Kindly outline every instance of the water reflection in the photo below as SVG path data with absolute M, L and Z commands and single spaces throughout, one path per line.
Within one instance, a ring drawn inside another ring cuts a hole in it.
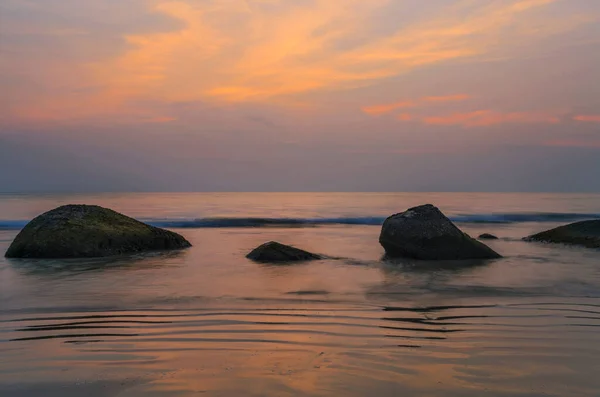
M 7 258 L 5 259 L 15 270 L 24 275 L 47 276 L 58 276 L 73 275 L 83 273 L 105 272 L 111 270 L 118 270 L 145 269 L 156 268 L 173 265 L 173 259 L 178 259 L 183 260 L 187 254 L 186 250 L 177 250 L 175 251 L 159 251 L 128 255 L 97 258 L 42 259 L 20 258 Z
M 496 261 L 424 262 L 382 259 L 376 228 L 350 228 L 219 230 L 191 230 L 186 234 L 195 247 L 186 251 L 80 261 L 11 261 L 0 266 L 0 395 L 40 396 L 194 396 L 200 394 L 210 396 L 373 396 L 424 395 L 440 397 L 523 396 L 596 396 L 598 388 L 598 330 L 600 326 L 599 277 L 596 253 L 541 248 L 516 241 L 498 241 L 499 246 L 515 255 Z M 267 240 L 282 240 L 314 251 L 358 259 L 326 260 L 286 267 L 258 265 L 243 258 L 250 249 Z M 104 382 L 119 379 L 117 390 Z M 10 388 L 19 382 L 21 395 Z
M 394 258 L 384 255 L 381 259 L 384 265 L 382 268 L 383 271 L 392 273 L 400 271 L 406 272 L 425 273 L 433 273 L 437 274 L 442 273 L 459 273 L 472 270 L 476 268 L 488 265 L 497 259 L 483 259 L 461 260 L 427 261 L 416 260 L 404 258 Z

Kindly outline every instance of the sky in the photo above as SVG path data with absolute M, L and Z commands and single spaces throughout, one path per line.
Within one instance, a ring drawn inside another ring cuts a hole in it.
M 600 0 L 58 0 L 1 0 L 0 5 L 0 192 L 121 191 L 491 191 L 600 192 Z

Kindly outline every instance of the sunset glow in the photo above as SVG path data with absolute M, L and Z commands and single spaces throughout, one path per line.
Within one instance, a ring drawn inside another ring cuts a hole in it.
M 151 131 L 161 137 L 171 136 L 169 153 L 180 153 L 175 169 L 193 170 L 206 165 L 183 163 L 194 157 L 192 147 L 223 159 L 235 152 L 242 139 L 247 150 L 230 156 L 253 165 L 248 169 L 277 168 L 278 160 L 250 155 L 256 151 L 264 154 L 263 141 L 273 144 L 268 153 L 303 151 L 309 147 L 336 153 L 369 152 L 401 146 L 410 153 L 442 149 L 438 134 L 445 129 L 452 130 L 444 137 L 454 144 L 473 140 L 472 130 L 494 129 L 493 133 L 478 134 L 479 146 L 528 145 L 547 149 L 546 141 L 570 141 L 599 131 L 600 94 L 592 82 L 598 81 L 597 55 L 600 51 L 600 6 L 593 0 L 512 0 L 490 1 L 437 0 L 422 3 L 403 0 L 345 1 L 318 0 L 308 1 L 270 0 L 126 0 L 119 3 L 89 0 L 84 8 L 69 0 L 8 0 L 1 3 L 0 48 L 0 136 L 31 144 L 40 138 L 72 143 L 56 146 L 77 152 L 71 145 L 99 145 L 107 148 L 101 162 L 130 145 L 148 145 L 135 151 L 142 157 L 164 146 L 143 137 Z M 110 146 L 125 136 L 129 138 L 118 148 Z M 529 129 L 529 133 L 513 134 L 513 128 Z
M 437 125 L 461 125 L 466 127 L 487 126 L 505 123 L 557 123 L 561 120 L 559 118 L 548 114 L 534 113 L 519 112 L 503 113 L 490 110 L 481 110 L 467 113 L 458 113 L 445 116 L 436 116 L 428 117 L 423 120 L 426 124 Z

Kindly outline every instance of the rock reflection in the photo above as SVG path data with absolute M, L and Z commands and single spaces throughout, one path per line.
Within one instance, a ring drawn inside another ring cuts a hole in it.
M 128 270 L 155 268 L 173 265 L 172 259 L 183 259 L 188 253 L 184 250 L 177 251 L 159 251 L 140 254 L 120 256 L 97 258 L 57 259 L 13 259 L 6 258 L 6 261 L 16 270 L 25 275 L 48 276 L 62 276 L 70 274 L 77 274 L 87 272 L 100 272 L 119 269 Z
M 381 259 L 384 265 L 382 268 L 385 272 L 392 272 L 402 271 L 420 273 L 418 272 L 455 273 L 459 273 L 482 267 L 494 262 L 494 260 L 484 259 L 455 260 L 441 261 L 424 261 L 402 258 L 394 258 L 384 255 Z

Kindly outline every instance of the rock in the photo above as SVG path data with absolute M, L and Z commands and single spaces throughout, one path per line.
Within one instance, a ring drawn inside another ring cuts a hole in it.
M 176 233 L 148 225 L 109 209 L 91 205 L 65 205 L 40 215 L 27 224 L 23 230 L 19 233 L 4 255 L 9 258 L 60 258 L 101 257 L 158 250 L 170 250 L 186 248 L 192 246 L 185 238 Z
M 384 222 L 379 239 L 380 243 L 384 248 L 388 257 L 401 257 L 425 260 L 451 260 L 474 259 L 487 259 L 500 258 L 500 255 L 482 243 L 472 238 L 458 228 L 435 206 L 428 204 L 408 209 L 404 212 L 390 216 Z
M 488 233 L 484 233 L 479 236 L 479 239 L 486 240 L 496 240 L 499 238 L 496 236 Z
M 558 243 L 581 246 L 589 248 L 600 248 L 600 220 L 589 220 L 587 221 L 582 221 L 559 227 L 536 234 L 525 238 L 526 241 L 534 241 L 552 243 Z
M 284 263 L 304 261 L 318 260 L 323 258 L 319 255 L 315 254 L 293 247 L 272 241 L 261 245 L 252 251 L 246 256 L 247 258 L 257 262 L 268 263 Z

